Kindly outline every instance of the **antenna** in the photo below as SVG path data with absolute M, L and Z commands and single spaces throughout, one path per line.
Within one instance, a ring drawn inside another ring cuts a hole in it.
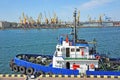
M 74 45 L 75 45 L 77 41 L 77 37 L 76 28 L 76 21 L 77 9 L 75 7 L 74 16 L 73 14 L 74 20 Z

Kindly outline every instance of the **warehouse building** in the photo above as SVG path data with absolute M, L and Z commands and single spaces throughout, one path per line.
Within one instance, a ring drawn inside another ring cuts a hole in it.
M 0 29 L 13 28 L 15 28 L 17 25 L 17 23 L 4 21 L 0 21 Z

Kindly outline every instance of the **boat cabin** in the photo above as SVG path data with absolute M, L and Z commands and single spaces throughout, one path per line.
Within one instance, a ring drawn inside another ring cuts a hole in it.
M 98 67 L 98 61 L 95 56 L 95 55 L 89 53 L 89 44 L 84 40 L 78 40 L 76 44 L 73 43 L 71 39 L 70 41 L 68 38 L 68 35 L 67 38 L 64 40 L 60 38 L 60 41 L 58 45 L 57 43 L 55 54 L 54 52 L 53 59 L 53 67 L 58 68 L 63 68 L 75 70 L 79 70 L 80 73 L 84 73 L 87 71 L 85 70 L 90 70 L 94 71 L 96 67 L 97 69 Z

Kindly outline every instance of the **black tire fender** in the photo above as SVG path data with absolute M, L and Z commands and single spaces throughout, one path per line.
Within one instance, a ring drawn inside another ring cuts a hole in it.
M 54 73 L 50 72 L 47 72 L 46 75 L 52 75 Z
M 13 65 L 13 70 L 14 72 L 18 72 L 19 70 L 17 65 Z
M 12 68 L 12 62 L 9 63 L 10 68 Z
M 19 69 L 19 71 L 23 74 L 26 72 L 26 68 L 24 66 L 20 66 Z
M 34 71 L 34 69 L 32 68 L 27 68 L 26 71 L 27 76 L 28 75 L 32 75 Z
M 37 72 L 40 74 L 38 75 L 42 75 L 46 74 L 42 71 Z
M 10 69 L 12 69 L 14 64 L 13 59 L 9 62 Z

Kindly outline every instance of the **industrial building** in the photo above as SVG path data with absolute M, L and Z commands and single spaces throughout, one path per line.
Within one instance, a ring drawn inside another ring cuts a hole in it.
M 10 23 L 6 21 L 0 21 L 0 28 L 2 29 L 10 27 Z
M 0 21 L 0 29 L 13 28 L 15 28 L 17 25 L 17 23 L 4 21 Z

